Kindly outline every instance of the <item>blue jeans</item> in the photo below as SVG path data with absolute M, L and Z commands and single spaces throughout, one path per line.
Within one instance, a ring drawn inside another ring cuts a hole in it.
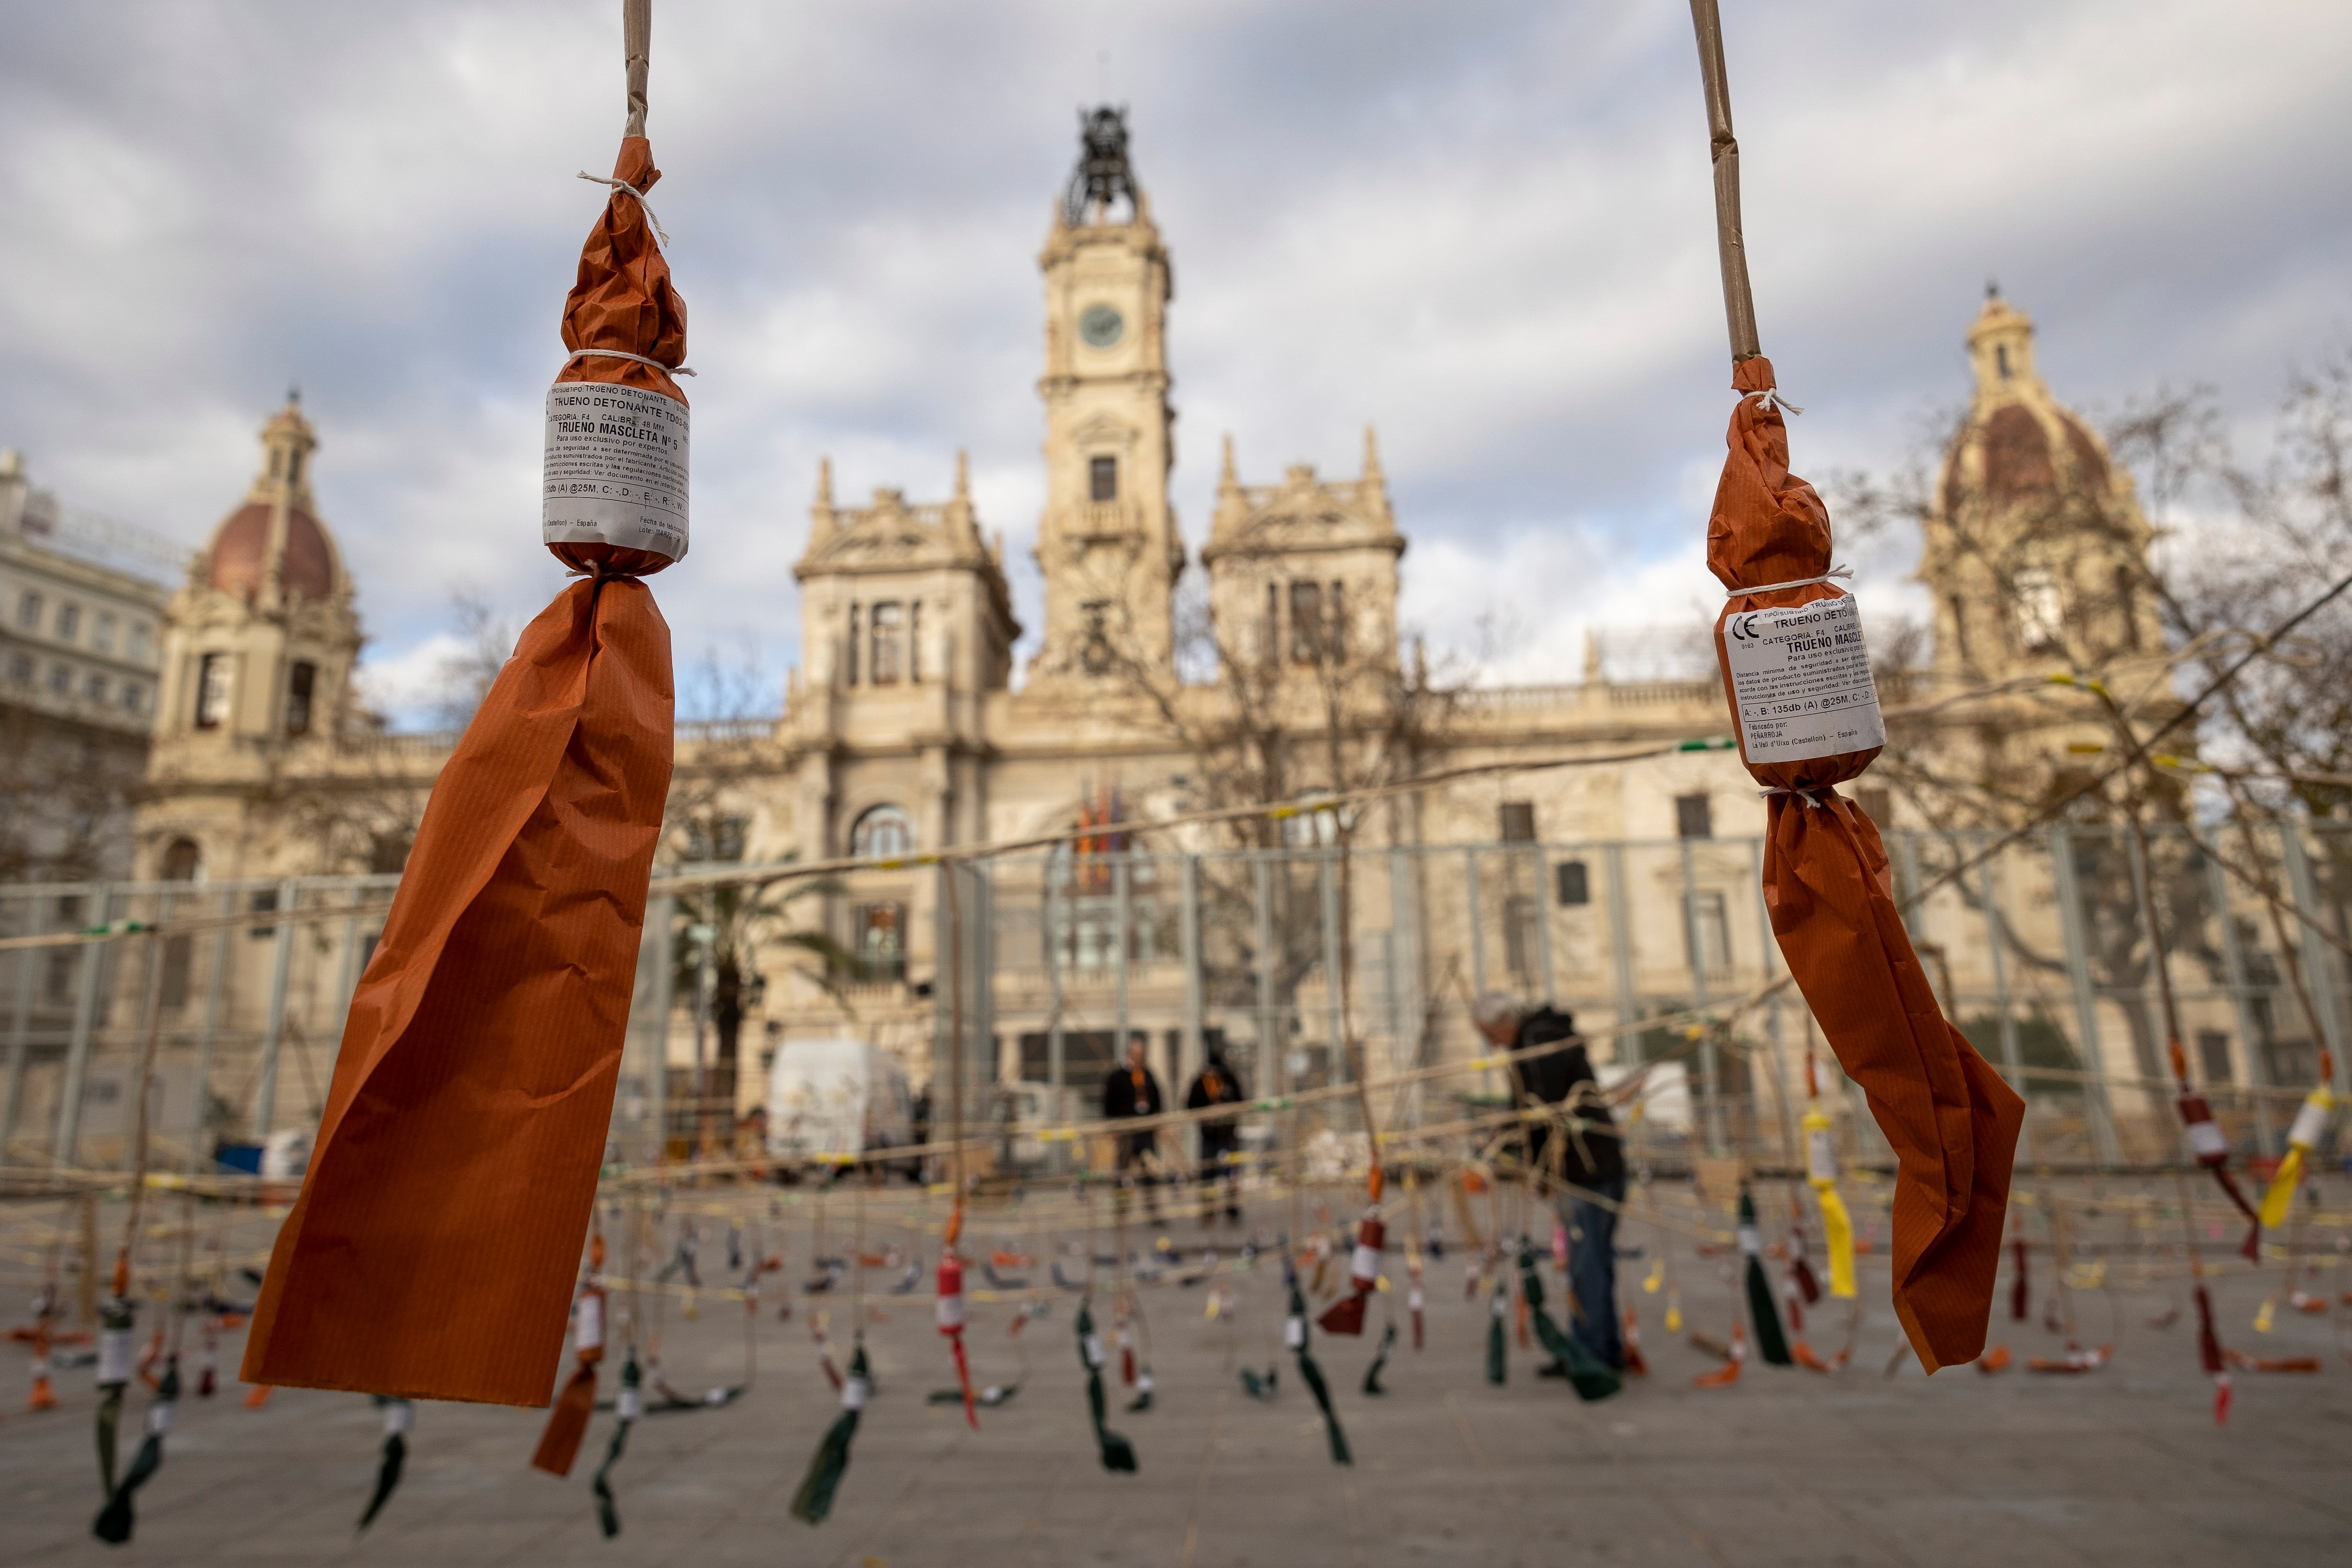
M 1574 1299 L 1567 1328 L 1573 1340 L 1610 1368 L 1622 1369 L 1624 1355 L 1614 1285 L 1615 1273 L 1614 1232 L 1619 1212 L 1625 1191 L 1624 1176 L 1621 1175 L 1585 1189 L 1609 1201 L 1606 1205 L 1576 1192 L 1563 1192 L 1557 1196 L 1558 1212 L 1570 1236 L 1570 1283 Z

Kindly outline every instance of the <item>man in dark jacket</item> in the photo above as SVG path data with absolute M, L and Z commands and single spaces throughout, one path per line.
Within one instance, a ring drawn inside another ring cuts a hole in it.
M 1103 1116 L 1109 1121 L 1158 1116 L 1165 1110 L 1160 1087 L 1147 1065 L 1146 1037 L 1139 1031 L 1130 1034 L 1125 1062 L 1114 1067 L 1106 1078 L 1103 1094 Z M 1156 1159 L 1157 1128 L 1135 1132 L 1116 1134 L 1117 1168 L 1123 1183 L 1139 1180 L 1143 1188 L 1147 1207 L 1156 1220 L 1158 1212 L 1150 1159 Z M 1130 1176 L 1130 1169 L 1138 1169 L 1138 1175 Z
M 1241 1169 L 1238 1160 L 1240 1132 L 1237 1115 L 1204 1117 L 1198 1124 L 1200 1145 L 1200 1180 L 1202 1189 L 1202 1225 L 1208 1228 L 1214 1221 L 1213 1189 L 1221 1173 L 1227 1178 L 1224 1214 L 1229 1223 L 1237 1226 L 1243 1221 L 1239 1199 Z M 1198 1111 L 1226 1104 L 1237 1105 L 1245 1098 L 1241 1080 L 1224 1059 L 1221 1047 L 1212 1045 L 1204 1066 L 1187 1090 L 1186 1110 Z
M 1622 1369 L 1624 1356 L 1614 1289 L 1614 1228 L 1626 1190 L 1622 1144 L 1609 1110 L 1598 1098 L 1597 1078 L 1570 1014 L 1492 993 L 1477 1002 L 1474 1022 L 1489 1042 L 1515 1052 L 1549 1045 L 1557 1047 L 1515 1063 L 1518 1101 L 1560 1107 L 1567 1124 L 1564 1131 L 1544 1123 L 1529 1127 L 1528 1157 L 1539 1184 L 1551 1184 L 1559 1218 L 1570 1237 L 1570 1278 L 1574 1307 L 1570 1331 L 1579 1343 L 1612 1368 Z M 1546 1373 L 1564 1376 L 1565 1367 L 1547 1367 Z

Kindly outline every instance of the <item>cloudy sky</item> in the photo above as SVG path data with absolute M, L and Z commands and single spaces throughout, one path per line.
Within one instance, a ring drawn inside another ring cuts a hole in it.
M 758 659 L 772 682 L 798 653 L 794 560 L 820 453 L 852 498 L 885 483 L 938 498 L 966 447 L 985 523 L 1006 532 L 1033 626 L 1040 465 L 1038 247 L 1075 150 L 1075 108 L 1104 97 L 1131 106 L 1135 159 L 1177 262 L 1171 337 L 1181 421 L 1176 505 L 1196 540 L 1211 509 L 1216 437 L 1232 431 L 1252 483 L 1299 459 L 1349 475 L 1373 423 L 1406 531 L 1406 619 L 1440 645 L 1471 648 L 1491 626 L 1489 679 L 1573 678 L 1586 626 L 1686 623 L 1715 603 L 1699 550 L 1729 399 L 1703 120 L 1687 9 L 1679 0 L 1528 4 L 1223 0 L 1118 4 L 658 3 L 650 124 L 695 365 L 694 554 L 656 584 L 682 654 Z M 296 381 L 322 437 L 317 486 L 359 584 L 378 690 L 413 718 L 463 589 L 523 617 L 560 584 L 536 538 L 540 418 L 563 293 L 601 195 L 572 175 L 610 166 L 623 101 L 616 4 L 5 4 L 0 18 L 0 438 L 69 500 L 196 545 L 251 477 L 257 425 Z M 2096 413 L 2162 382 L 2213 384 L 2252 437 L 2293 364 L 2343 341 L 2352 320 L 2352 151 L 2342 133 L 2352 76 L 2352 6 L 2286 0 L 1981 0 L 1967 6 L 1725 2 L 1761 337 L 1794 399 L 1800 471 L 1894 466 L 1967 390 L 1960 339 L 1991 275 L 2042 326 L 2041 366 L 2063 396 Z M 1897 614 L 1909 597 L 1899 545 L 1865 559 L 1864 605 Z

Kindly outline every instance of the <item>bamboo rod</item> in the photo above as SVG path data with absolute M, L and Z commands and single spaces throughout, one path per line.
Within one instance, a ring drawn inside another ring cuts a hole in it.
M 1691 0 L 1709 124 L 1719 259 L 1732 358 L 1735 364 L 1761 354 L 1741 227 L 1738 144 L 1733 132 L 1717 0 Z
M 628 110 L 625 137 L 644 137 L 647 105 L 647 80 L 649 63 L 651 0 L 623 0 L 623 13 Z

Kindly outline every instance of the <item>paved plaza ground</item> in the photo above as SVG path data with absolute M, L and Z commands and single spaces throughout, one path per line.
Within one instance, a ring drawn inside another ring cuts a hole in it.
M 137 1539 L 120 1550 L 96 1542 L 91 1370 L 63 1373 L 58 1412 L 23 1413 L 20 1350 L 0 1414 L 0 1563 L 773 1565 L 1349 1564 L 1948 1564 L 2285 1565 L 2352 1562 L 2352 1367 L 2335 1342 L 2335 1317 L 2284 1313 L 2267 1337 L 2250 1324 L 2279 1270 L 2223 1272 L 2215 1283 L 2223 1338 L 2236 1348 L 2322 1357 L 2316 1376 L 2239 1373 L 2229 1427 L 2217 1431 L 2189 1316 L 2150 1326 L 2188 1298 L 2177 1280 L 2141 1275 L 2120 1252 L 2097 1288 L 2076 1292 L 2083 1340 L 2116 1342 L 2113 1364 L 2087 1377 L 2033 1375 L 2023 1358 L 2063 1349 L 2060 1334 L 2007 1316 L 2007 1271 L 1993 1331 L 2021 1364 L 2001 1375 L 1885 1367 L 1897 1342 L 1882 1258 L 1864 1260 L 1864 1319 L 1849 1368 L 1836 1376 L 1755 1366 L 1727 1390 L 1691 1385 L 1716 1360 L 1664 1331 L 1664 1295 L 1643 1292 L 1660 1233 L 1629 1224 L 1620 1286 L 1640 1311 L 1651 1373 L 1594 1405 L 1535 1373 L 1540 1352 L 1513 1346 L 1504 1386 L 1484 1378 L 1485 1305 L 1465 1300 L 1459 1252 L 1430 1267 L 1427 1349 L 1400 1343 L 1377 1399 L 1359 1391 L 1375 1342 L 1315 1336 L 1356 1460 L 1335 1468 L 1315 1407 L 1286 1356 L 1273 1403 L 1244 1394 L 1235 1371 L 1272 1359 L 1280 1278 L 1267 1264 L 1234 1275 L 1236 1310 L 1207 1320 L 1205 1287 L 1146 1287 L 1157 1400 L 1137 1415 L 1114 1380 L 1111 1424 L 1136 1445 L 1139 1474 L 1106 1474 L 1095 1455 L 1066 1294 L 1023 1335 L 1030 1363 L 1017 1396 L 967 1431 L 959 1410 L 926 1403 L 952 1376 L 924 1289 L 897 1298 L 875 1277 L 867 1342 L 877 1381 L 832 1519 L 814 1529 L 789 1516 L 788 1500 L 836 1405 L 818 1370 L 807 1320 L 823 1304 L 845 1342 L 847 1300 L 791 1293 L 792 1320 L 778 1321 L 773 1285 L 756 1321 L 756 1376 L 749 1394 L 723 1408 L 644 1419 L 614 1474 L 624 1533 L 603 1539 L 587 1487 L 613 1417 L 600 1414 L 568 1481 L 530 1468 L 541 1412 L 441 1405 L 418 1407 L 403 1486 L 367 1535 L 353 1530 L 376 1473 L 382 1419 L 364 1397 L 286 1389 L 251 1411 L 232 1380 L 212 1399 L 184 1398 L 163 1469 L 139 1496 Z M 694 1321 L 665 1309 L 667 1374 L 689 1392 L 744 1377 L 744 1308 L 706 1293 Z M 1683 1239 L 1670 1248 L 1689 1327 L 1722 1335 L 1732 1317 L 1727 1262 Z M 975 1376 L 1001 1383 L 1023 1373 L 1005 1304 L 980 1299 L 971 1310 Z M 20 1245 L 5 1262 L 9 1310 L 21 1313 L 39 1261 Z M 1816 1310 L 1808 1339 L 1826 1352 L 1845 1341 L 1842 1315 Z M 135 1386 L 123 1420 L 126 1460 L 148 1399 Z M 11 1205 L 10 1220 L 48 1225 L 55 1204 Z M 793 1280 L 804 1276 L 811 1238 L 792 1234 Z M 2332 1298 L 2352 1282 L 2336 1268 L 2316 1276 Z M 705 1239 L 703 1261 L 719 1274 L 724 1243 Z M 232 1378 L 242 1333 L 222 1348 Z

